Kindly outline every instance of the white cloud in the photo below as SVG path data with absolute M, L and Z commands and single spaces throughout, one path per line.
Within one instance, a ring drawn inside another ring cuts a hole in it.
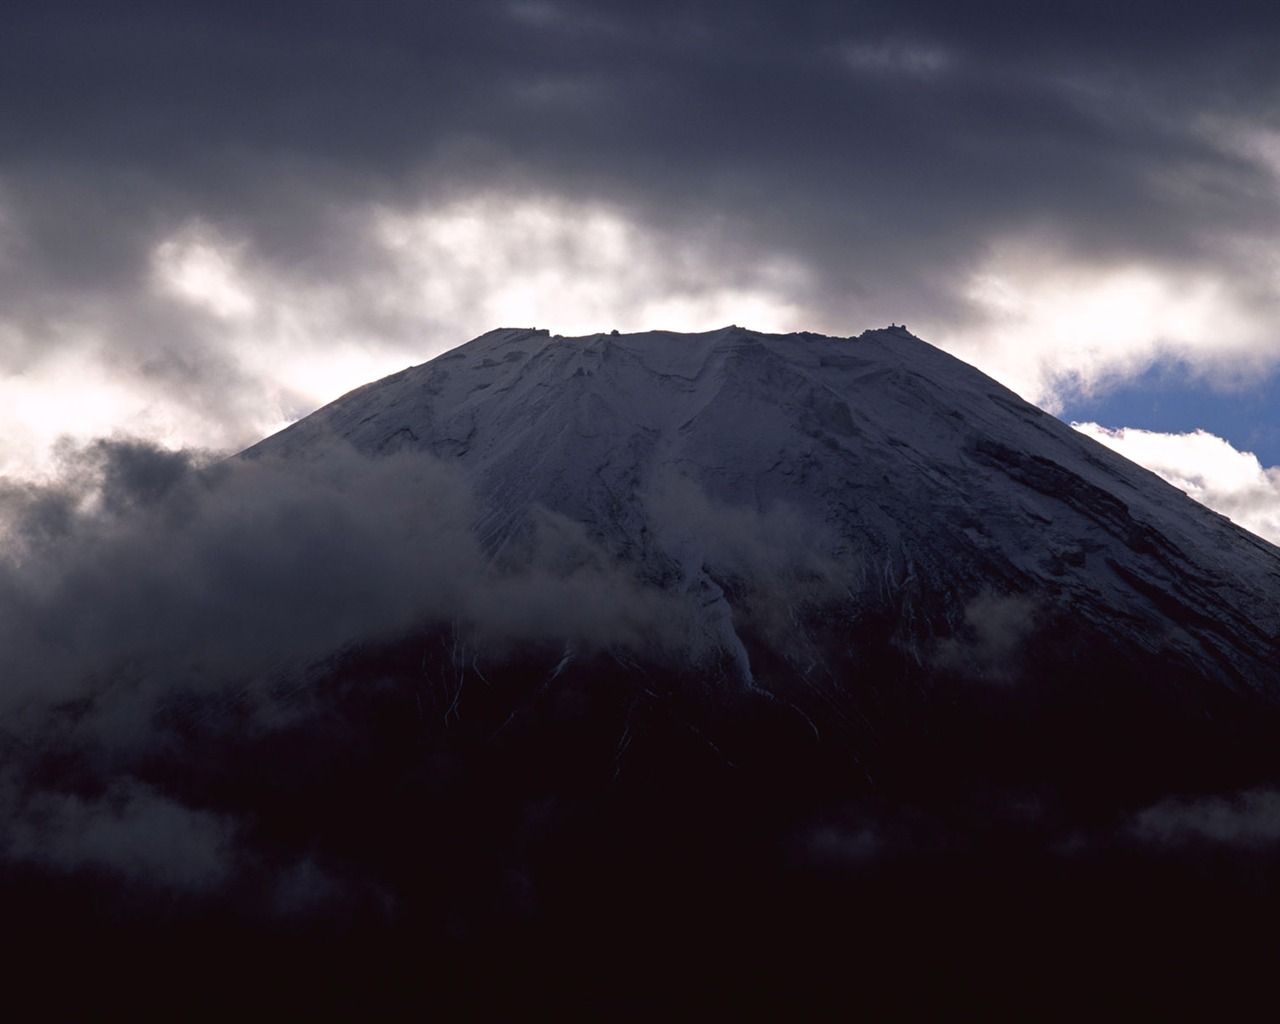
M 162 290 L 222 318 L 238 319 L 250 316 L 255 312 L 256 303 L 248 285 L 238 257 L 243 246 L 230 245 L 204 224 L 194 223 L 157 246 L 153 254 L 153 273 L 157 286 Z
M 1209 143 L 1246 160 L 1265 171 L 1276 194 L 1280 196 L 1280 131 L 1253 120 L 1216 116 L 1203 116 L 1196 119 L 1193 125 L 1195 132 Z
M 1202 270 L 1178 270 L 1135 263 L 1109 266 L 1083 263 L 1058 250 L 1048 238 L 1028 237 L 992 245 L 987 260 L 959 284 L 962 296 L 977 316 L 971 324 L 960 329 L 943 322 L 926 325 L 926 339 L 975 364 L 1035 404 L 1056 412 L 1066 397 L 1095 395 L 1117 381 L 1134 377 L 1162 358 L 1177 358 L 1210 379 L 1238 378 L 1252 369 L 1280 359 L 1274 332 L 1263 317 L 1252 314 L 1250 296 L 1240 293 L 1241 283 L 1227 274 Z
M 61 436 L 87 440 L 127 424 L 133 433 L 147 435 L 161 443 L 215 444 L 225 441 L 201 416 L 178 401 L 148 394 L 131 385 L 127 377 L 112 374 L 108 360 L 98 355 L 93 338 L 84 338 L 85 349 L 59 349 L 24 373 L 0 377 L 0 475 L 31 476 L 52 470 L 52 447 Z
M 1229 517 L 1239 525 L 1280 545 L 1280 467 L 1264 468 L 1254 453 L 1237 451 L 1227 440 L 1201 430 L 1185 434 L 1167 434 L 1132 428 L 1109 429 L 1094 423 L 1074 423 L 1075 428 L 1157 474 L 1207 506 Z
M 396 274 L 386 282 L 387 299 L 410 313 L 442 320 L 497 325 L 537 325 L 571 336 L 615 327 L 627 331 L 657 328 L 696 331 L 740 321 L 767 332 L 800 329 L 802 316 L 793 296 L 803 288 L 806 275 L 800 265 L 775 257 L 743 258 L 716 248 L 723 239 L 695 230 L 673 238 L 637 224 L 622 211 L 602 204 L 554 199 L 481 196 L 410 211 L 379 208 L 374 211 L 374 234 L 391 258 Z

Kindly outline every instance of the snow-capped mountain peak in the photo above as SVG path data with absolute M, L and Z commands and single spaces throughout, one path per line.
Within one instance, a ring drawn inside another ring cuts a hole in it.
M 1071 618 L 1117 643 L 1163 652 L 1170 663 L 1226 673 L 1227 679 L 1256 681 L 1280 634 L 1280 551 L 1067 426 L 971 367 L 895 326 L 844 339 L 808 334 L 771 335 L 731 326 L 704 333 L 598 334 L 569 338 L 534 329 L 497 329 L 429 362 L 358 389 L 247 452 L 250 457 L 322 458 L 331 444 L 348 444 L 367 455 L 417 449 L 461 467 L 479 497 L 478 533 L 488 550 L 498 554 L 544 510 L 581 525 L 598 546 L 653 578 L 706 594 L 702 631 L 751 673 L 737 630 L 750 609 L 734 606 L 723 585 L 781 561 L 832 581 L 852 610 L 893 605 L 901 619 L 898 641 L 926 657 L 948 633 L 971 630 L 975 602 L 1010 601 L 1042 618 Z M 725 516 L 752 515 L 760 537 L 734 545 L 725 537 Z M 1208 608 L 1221 608 L 1210 636 L 1199 629 Z M 766 550 L 753 567 L 743 553 Z

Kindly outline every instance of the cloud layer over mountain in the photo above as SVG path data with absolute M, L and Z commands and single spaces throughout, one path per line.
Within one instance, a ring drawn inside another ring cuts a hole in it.
M 62 446 L 56 482 L 7 485 L 0 494 L 5 543 L 0 572 L 0 742 L 5 752 L 0 778 L 0 864 L 35 864 L 65 872 L 104 871 L 147 889 L 214 895 L 253 867 L 255 854 L 235 811 L 210 809 L 148 776 L 146 765 L 192 743 L 191 734 L 233 719 L 237 742 L 308 722 L 316 712 L 315 682 L 347 653 L 421 635 L 424 674 L 438 659 L 476 676 L 532 649 L 563 665 L 613 648 L 620 658 L 684 666 L 721 657 L 712 640 L 690 632 L 692 595 L 667 590 L 601 549 L 584 526 L 548 510 L 535 510 L 530 531 L 496 555 L 484 549 L 474 529 L 476 502 L 458 470 L 417 451 L 370 459 L 337 445 L 323 459 L 211 461 L 207 455 L 169 452 L 135 439 Z M 784 510 L 763 514 L 720 507 L 686 481 L 653 493 L 654 532 L 704 548 L 707 561 L 732 571 L 767 628 L 781 629 L 787 578 L 819 575 L 807 527 Z M 316 867 L 292 861 L 270 875 L 270 885 L 287 889 L 305 874 L 308 887 L 334 884 Z M 290 908 L 301 899 L 270 890 Z M 448 636 L 452 652 L 436 649 L 439 635 Z

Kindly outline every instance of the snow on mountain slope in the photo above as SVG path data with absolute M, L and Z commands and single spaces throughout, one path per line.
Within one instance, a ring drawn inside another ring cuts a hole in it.
M 665 586 L 703 595 L 701 633 L 735 657 L 748 680 L 751 668 L 735 627 L 745 611 L 725 595 L 735 577 L 766 577 L 784 563 L 819 579 L 860 608 L 894 607 L 898 642 L 921 658 L 948 660 L 954 652 L 941 638 L 953 632 L 994 651 L 1034 632 L 1037 618 L 1073 619 L 1105 637 L 1236 685 L 1270 683 L 1280 630 L 1280 551 L 1029 404 L 978 371 L 895 327 L 841 340 L 809 334 L 771 335 L 731 327 L 702 334 L 651 333 L 560 338 L 539 330 L 497 329 L 432 361 L 358 389 L 246 452 L 249 457 L 320 458 L 333 443 L 346 442 L 368 455 L 415 447 L 463 467 L 484 508 L 475 527 L 494 558 L 545 509 L 581 524 L 615 558 L 636 563 Z M 728 544 L 723 524 L 734 514 L 757 515 L 752 543 Z M 747 551 L 769 555 L 752 566 Z

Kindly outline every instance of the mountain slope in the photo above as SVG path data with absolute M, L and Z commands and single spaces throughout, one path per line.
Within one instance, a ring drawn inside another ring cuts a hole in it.
M 964 629 L 966 610 L 1001 612 L 1000 600 L 1019 594 L 1041 617 L 1055 609 L 1109 640 L 1237 687 L 1270 682 L 1280 628 L 1280 552 L 1141 469 L 1083 437 L 973 369 L 895 328 L 841 340 L 808 335 L 772 336 L 730 328 L 701 335 L 650 334 L 559 339 L 539 331 L 497 330 L 433 361 L 358 390 L 248 451 L 250 456 L 318 457 L 339 439 L 370 455 L 409 446 L 462 465 L 484 508 L 476 530 L 493 553 L 530 526 L 531 509 L 546 508 L 581 524 L 612 557 L 636 561 L 657 578 L 712 589 L 743 566 L 718 565 L 715 538 L 700 535 L 695 489 L 710 507 L 761 514 L 783 508 L 797 514 L 792 528 L 808 530 L 809 555 L 839 569 L 839 583 L 863 609 L 892 605 L 900 617 L 899 640 L 924 654 L 936 637 Z

